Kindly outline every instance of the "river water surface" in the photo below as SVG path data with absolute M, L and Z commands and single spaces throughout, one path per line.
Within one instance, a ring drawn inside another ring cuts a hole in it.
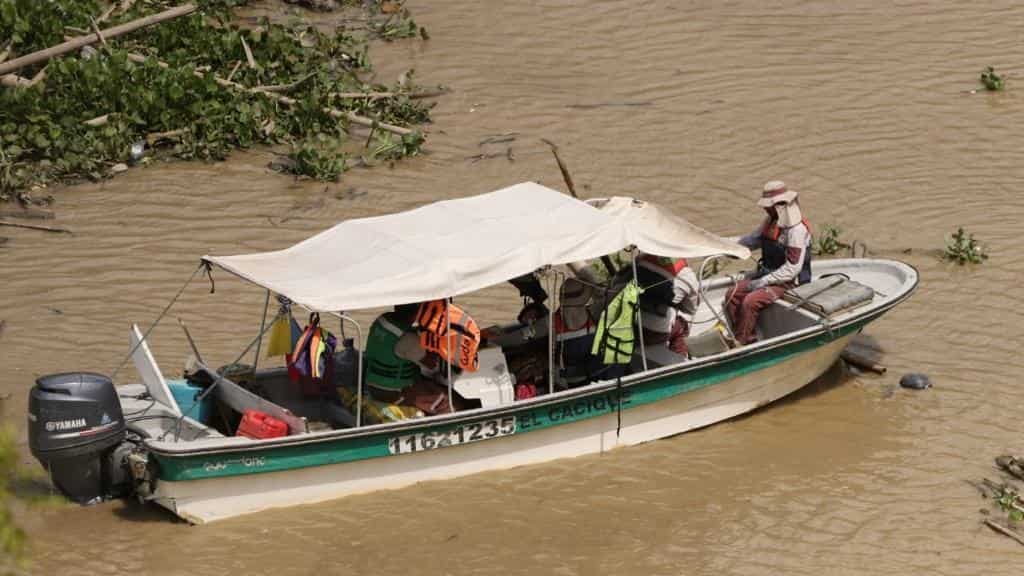
M 1022 81 L 1024 7 L 1015 2 L 697 2 L 410 0 L 407 5 L 432 38 L 378 46 L 371 52 L 382 82 L 414 67 L 419 82 L 447 84 L 454 92 L 438 100 L 426 154 L 394 166 L 350 172 L 336 185 L 297 181 L 268 171 L 268 151 L 240 152 L 223 164 L 172 163 L 131 170 L 111 181 L 56 190 L 57 225 L 73 229 L 73 236 L 6 229 L 11 241 L 0 249 L 0 395 L 25 447 L 24 398 L 39 374 L 76 369 L 110 372 L 126 352 L 129 323 L 149 324 L 195 268 L 199 256 L 279 249 L 344 219 L 408 209 L 430 201 L 486 192 L 527 179 L 565 188 L 542 136 L 557 141 L 583 195 L 632 195 L 663 203 L 710 230 L 725 234 L 747 232 L 760 218 L 754 203 L 764 180 L 782 179 L 800 191 L 804 209 L 814 225 L 837 224 L 847 240 L 863 239 L 875 255 L 904 259 L 922 272 L 917 295 L 866 330 L 885 351 L 886 376 L 853 376 L 837 368 L 795 396 L 753 414 L 681 436 L 615 452 L 247 516 L 197 528 L 178 523 L 160 510 L 117 502 L 89 508 L 61 505 L 35 509 L 24 520 L 35 546 L 33 572 L 41 574 L 822 574 L 1020 574 L 1020 546 L 980 525 L 982 501 L 967 481 L 994 475 L 991 458 L 1003 452 L 1024 452 L 1020 353 L 1023 260 L 1018 249 L 1024 215 L 1024 149 Z M 215 295 L 205 279 L 191 284 L 171 314 L 187 321 L 206 357 L 228 363 L 255 332 L 263 301 L 260 291 L 220 272 Z M 985 242 L 992 259 L 967 269 L 940 262 L 936 251 L 958 225 Z M 174 321 L 153 332 L 155 354 L 167 372 L 179 371 L 187 347 Z M 969 93 L 988 64 L 1010 75 L 1005 93 Z M 895 386 L 900 375 L 911 370 L 930 373 L 936 387 L 914 393 Z M 515 313 L 515 300 L 496 307 L 470 302 L 486 322 Z M 491 136 L 515 133 L 510 143 L 479 144 Z

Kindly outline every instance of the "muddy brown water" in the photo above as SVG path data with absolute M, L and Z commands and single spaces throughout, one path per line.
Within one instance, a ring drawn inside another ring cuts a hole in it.
M 886 376 L 852 376 L 835 369 L 803 391 L 764 410 L 696 432 L 626 450 L 242 517 L 203 527 L 190 527 L 157 510 L 119 502 L 93 507 L 45 506 L 22 516 L 35 546 L 33 572 L 41 574 L 808 574 L 1020 574 L 1020 546 L 980 526 L 982 500 L 966 481 L 994 475 L 991 458 L 1004 451 L 1024 452 L 1020 353 L 1023 261 L 1018 248 L 1022 216 L 1024 85 L 1018 85 L 1024 10 L 1018 3 L 838 2 L 410 1 L 409 6 L 432 39 L 374 47 L 378 76 L 388 82 L 409 66 L 423 82 L 447 84 L 454 92 L 438 101 L 426 155 L 393 166 L 348 173 L 339 184 L 302 183 L 267 171 L 268 151 L 240 152 L 223 164 L 172 163 L 131 170 L 111 181 L 56 190 L 57 224 L 74 230 L 73 237 L 10 229 L 0 253 L 0 367 L 0 395 L 11 395 L 4 417 L 16 426 L 23 449 L 25 394 L 39 374 L 71 369 L 110 371 L 126 353 L 129 322 L 151 322 L 204 255 L 279 249 L 343 219 L 403 210 L 430 201 L 484 192 L 527 179 L 562 188 L 556 166 L 538 138 L 554 138 L 584 195 L 632 195 L 662 202 L 713 231 L 738 234 L 757 224 L 754 200 L 763 181 L 780 177 L 798 189 L 811 222 L 839 224 L 846 239 L 862 239 L 876 254 L 903 259 L 920 269 L 922 282 L 914 298 L 868 328 L 867 334 L 885 349 Z M 263 299 L 259 291 L 219 272 L 214 295 L 205 279 L 194 283 L 171 313 L 188 321 L 205 355 L 227 363 L 255 332 Z M 973 270 L 941 263 L 934 252 L 959 224 L 987 243 L 992 259 Z M 187 345 L 172 321 L 153 332 L 155 354 L 167 371 L 179 370 Z M 986 64 L 1010 75 L 1005 94 L 969 93 Z M 929 372 L 936 387 L 917 393 L 895 387 L 899 375 L 910 370 Z M 470 302 L 486 320 L 513 313 L 514 299 L 499 305 Z M 509 143 L 479 145 L 486 137 L 511 133 Z

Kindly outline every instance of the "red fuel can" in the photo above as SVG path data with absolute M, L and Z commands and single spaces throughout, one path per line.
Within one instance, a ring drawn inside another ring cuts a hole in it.
M 236 436 L 242 436 L 254 439 L 260 439 L 273 438 L 287 436 L 289 431 L 287 423 L 260 411 L 254 410 L 245 410 L 243 416 L 236 433 Z

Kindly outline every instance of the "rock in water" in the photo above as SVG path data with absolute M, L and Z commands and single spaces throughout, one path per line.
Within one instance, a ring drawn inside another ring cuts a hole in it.
M 909 373 L 902 376 L 900 380 L 900 387 L 918 390 L 922 390 L 931 387 L 931 382 L 929 377 L 922 373 Z

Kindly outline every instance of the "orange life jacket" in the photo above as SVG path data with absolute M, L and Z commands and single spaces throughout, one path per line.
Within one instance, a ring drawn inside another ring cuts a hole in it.
M 673 258 L 657 256 L 649 254 L 645 254 L 640 257 L 640 262 L 649 264 L 648 268 L 656 271 L 661 274 L 667 279 L 672 279 L 676 277 L 683 268 L 687 267 L 688 264 L 686 259 L 682 258 L 673 259 Z
M 437 354 L 452 365 L 469 372 L 475 372 L 479 366 L 478 350 L 481 340 L 481 333 L 474 319 L 463 310 L 454 304 L 446 305 L 444 300 L 434 300 L 420 305 L 416 317 L 420 333 L 420 344 L 424 349 Z M 450 320 L 446 319 L 446 309 L 450 315 Z M 447 333 L 450 321 L 451 333 Z M 450 347 L 454 349 L 455 353 L 451 352 Z

